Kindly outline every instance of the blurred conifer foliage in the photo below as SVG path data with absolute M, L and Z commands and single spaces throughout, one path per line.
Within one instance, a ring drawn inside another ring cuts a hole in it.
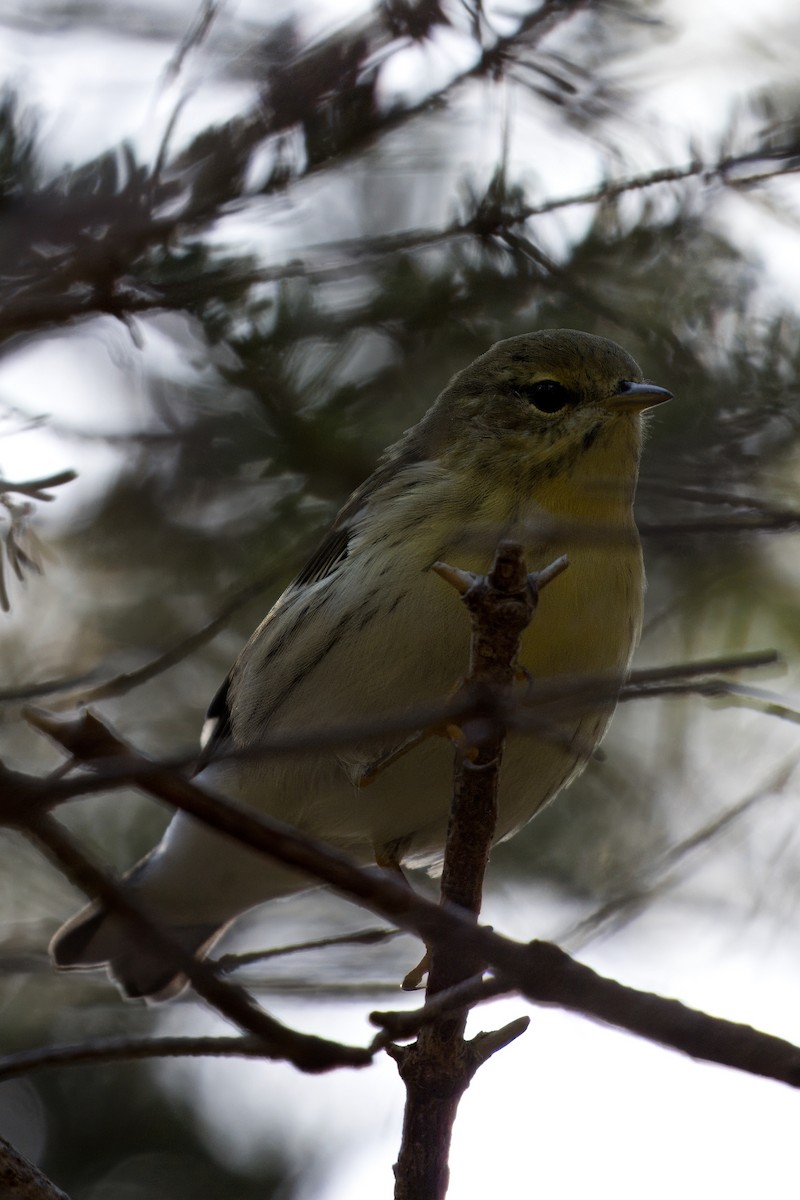
M 782 230 L 789 257 L 799 252 L 800 83 L 779 83 L 739 97 L 719 127 L 697 133 L 649 109 L 647 55 L 659 51 L 660 70 L 679 84 L 685 63 L 668 51 L 675 29 L 657 2 L 565 0 L 491 7 L 478 0 L 386 0 L 339 18 L 303 6 L 248 19 L 211 0 L 197 11 L 113 5 L 113 35 L 163 48 L 165 65 L 152 88 L 179 97 L 152 154 L 113 136 L 114 109 L 108 105 L 109 149 L 71 165 L 59 159 L 19 73 L 0 103 L 0 367 L 58 338 L 107 346 L 119 369 L 114 412 L 135 380 L 136 405 L 123 432 L 110 432 L 97 411 L 48 414 L 60 381 L 49 376 L 24 410 L 0 397 L 4 430 L 35 422 L 61 437 L 64 467 L 92 476 L 87 453 L 99 444 L 114 451 L 113 465 L 44 537 L 44 575 L 9 587 L 14 632 L 4 639 L 5 691 L 91 673 L 90 685 L 138 667 L 200 630 L 249 586 L 221 633 L 142 688 L 121 689 L 104 709 L 147 749 L 191 746 L 203 707 L 236 650 L 351 489 L 367 475 L 383 447 L 420 416 L 452 374 L 497 339 L 548 325 L 582 328 L 619 340 L 678 399 L 654 420 L 638 502 L 651 578 L 650 621 L 674 636 L 661 655 L 684 656 L 705 647 L 700 631 L 713 627 L 713 649 L 740 649 L 760 621 L 790 658 L 799 643 L 791 553 L 763 532 L 795 528 L 800 348 L 796 295 L 782 297 L 765 267 L 758 230 Z M 648 767 L 623 747 L 609 767 L 613 797 L 590 811 L 592 859 L 581 862 L 578 795 L 564 799 L 505 853 L 596 897 L 613 892 L 633 844 L 665 837 L 668 819 L 641 815 Z M 153 833 L 151 811 L 90 801 L 83 819 L 107 855 L 126 864 Z M 61 1097 L 47 1084 L 53 1164 L 75 1200 L 111 1197 L 101 1162 L 91 1180 L 60 1139 L 64 1103 L 90 1105 L 73 1074 Z M 28 919 L 46 928 L 68 909 L 67 889 L 39 880 L 6 908 L 16 937 Z M 189 135 L 184 120 L 201 85 L 206 94 L 236 86 L 240 109 Z M 35 995 L 41 1038 L 58 1023 L 47 997 L 67 993 L 43 968 L 20 985 Z M 63 17 L 65 29 L 112 35 L 109 7 L 78 4 Z M 51 9 L 35 5 L 0 20 L 35 43 L 48 35 Z M 9 760 L 30 765 L 32 749 L 14 703 L 6 703 Z M 241 1179 L 220 1177 L 211 1191 L 175 1182 L 164 1195 L 250 1196 Z M 586 185 L 574 186 L 573 158 L 593 163 Z M 97 1030 L 114 1020 L 89 990 Z M 36 1035 L 15 1005 L 18 1044 Z M 615 819 L 636 791 L 638 821 Z M 0 444 L 5 480 L 24 480 Z M 12 881 L 17 843 L 10 840 L 2 860 Z M 126 1180 L 125 1197 L 163 1194 Z M 581 794 L 603 791 L 589 771 Z M 47 511 L 67 501 L 66 485 Z

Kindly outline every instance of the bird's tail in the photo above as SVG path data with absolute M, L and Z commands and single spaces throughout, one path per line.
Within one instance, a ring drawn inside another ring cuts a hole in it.
M 261 903 L 306 889 L 310 882 L 292 870 L 268 863 L 258 854 L 180 814 L 175 817 L 162 843 L 125 874 L 121 883 L 124 893 L 158 921 L 161 928 L 187 952 L 197 958 L 204 957 L 238 915 Z M 72 917 L 53 937 L 49 951 L 56 968 L 86 970 L 104 968 L 125 995 L 163 1001 L 177 995 L 186 985 L 186 978 L 167 953 L 158 950 L 121 915 L 107 909 L 96 900 Z
M 187 984 L 186 976 L 175 969 L 174 961 L 147 944 L 146 935 L 139 936 L 126 921 L 95 902 L 82 909 L 57 931 L 50 944 L 50 956 L 59 969 L 90 970 L 105 967 L 109 976 L 127 997 L 161 1001 L 176 997 Z M 187 951 L 197 957 L 204 957 L 225 930 L 225 925 L 200 924 L 184 926 L 170 926 L 166 932 Z

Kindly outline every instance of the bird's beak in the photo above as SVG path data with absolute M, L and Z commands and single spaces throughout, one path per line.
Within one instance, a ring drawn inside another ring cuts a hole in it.
M 672 393 L 665 389 L 654 384 L 623 381 L 618 386 L 616 391 L 606 402 L 609 407 L 617 411 L 640 412 L 672 399 Z

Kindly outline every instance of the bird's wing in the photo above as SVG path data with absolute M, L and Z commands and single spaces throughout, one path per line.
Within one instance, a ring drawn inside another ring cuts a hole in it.
M 283 594 L 273 611 L 277 617 L 279 607 L 285 610 L 285 602 L 302 604 L 302 596 L 306 589 L 318 584 L 332 574 L 347 557 L 352 539 L 363 515 L 375 494 L 387 486 L 394 486 L 397 479 L 421 460 L 422 451 L 413 429 L 385 455 L 374 472 L 350 497 L 338 514 L 334 523 L 304 566 Z M 238 660 L 215 695 L 209 707 L 201 741 L 202 751 L 198 770 L 203 768 L 216 755 L 232 747 L 231 688 L 239 667 Z M 251 642 L 259 636 L 258 630 Z
M 352 522 L 341 523 L 339 519 L 327 533 L 315 551 L 283 594 L 282 598 L 297 594 L 306 588 L 323 580 L 346 558 L 352 533 Z M 197 771 L 202 770 L 217 755 L 233 748 L 230 693 L 236 665 L 234 665 L 212 699 L 207 711 L 201 736 L 201 754 L 198 761 Z
M 230 671 L 209 704 L 201 735 L 201 752 L 195 773 L 200 772 L 218 752 L 227 750 L 232 746 L 231 725 L 231 717 L 229 703 L 229 692 L 231 680 Z
M 337 522 L 324 538 L 311 557 L 289 587 L 293 589 L 318 582 L 326 578 L 341 561 L 347 557 L 351 533 L 350 524 L 340 526 Z

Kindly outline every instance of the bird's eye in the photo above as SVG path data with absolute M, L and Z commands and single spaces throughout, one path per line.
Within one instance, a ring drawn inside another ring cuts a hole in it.
M 517 389 L 517 394 L 534 406 L 537 410 L 547 413 L 554 413 L 559 411 L 575 401 L 575 394 L 563 385 L 554 380 L 544 379 Z

